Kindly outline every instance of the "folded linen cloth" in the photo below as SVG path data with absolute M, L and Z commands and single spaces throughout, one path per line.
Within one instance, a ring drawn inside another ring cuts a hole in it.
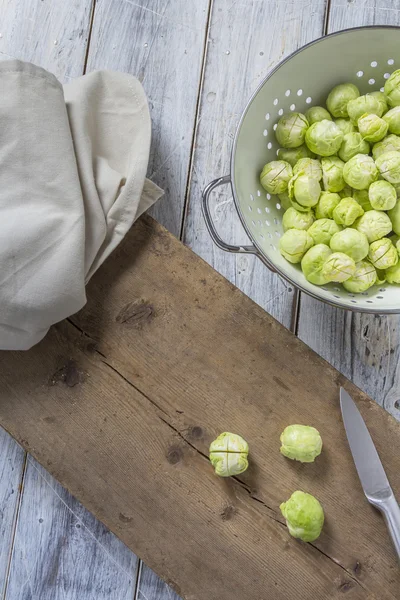
M 30 348 L 44 337 L 51 325 L 77 312 L 86 303 L 85 284 L 124 236 L 136 219 L 163 194 L 155 184 L 145 179 L 150 147 L 151 125 L 146 98 L 140 82 L 130 75 L 105 71 L 95 72 L 76 79 L 63 87 L 53 75 L 34 65 L 17 61 L 0 62 L 0 349 L 22 350 Z

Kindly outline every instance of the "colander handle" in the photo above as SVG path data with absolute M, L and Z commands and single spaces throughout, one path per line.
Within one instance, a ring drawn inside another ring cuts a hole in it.
M 202 201 L 202 210 L 206 225 L 212 239 L 217 246 L 221 249 L 231 253 L 252 254 L 257 256 L 272 272 L 276 272 L 275 270 L 266 258 L 258 251 L 256 247 L 252 245 L 240 246 L 231 245 L 223 241 L 219 235 L 213 223 L 210 210 L 209 201 L 212 191 L 217 187 L 221 185 L 230 183 L 231 179 L 229 175 L 228 176 L 224 176 L 214 180 L 206 186 L 203 192 Z

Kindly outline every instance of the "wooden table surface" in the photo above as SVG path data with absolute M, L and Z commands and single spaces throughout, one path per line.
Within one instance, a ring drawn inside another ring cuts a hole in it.
M 396 417 L 400 418 L 399 384 L 400 318 L 362 315 L 334 309 L 296 292 L 251 257 L 237 257 L 220 252 L 211 242 L 200 214 L 200 191 L 214 177 L 228 173 L 230 152 L 235 128 L 247 99 L 270 69 L 296 48 L 319 36 L 348 27 L 375 24 L 400 25 L 400 0 L 148 0 L 141 3 L 125 0 L 0 0 L 0 58 L 27 59 L 53 71 L 63 82 L 94 69 L 106 68 L 132 72 L 143 81 L 153 117 L 153 141 L 148 175 L 167 192 L 153 212 L 156 218 L 213 266 Z M 166 600 L 176 594 L 162 582 L 64 490 L 4 432 L 0 432 L 0 600 L 110 600 Z M 214 217 L 224 238 L 233 244 L 245 241 L 228 189 L 220 189 L 214 207 Z

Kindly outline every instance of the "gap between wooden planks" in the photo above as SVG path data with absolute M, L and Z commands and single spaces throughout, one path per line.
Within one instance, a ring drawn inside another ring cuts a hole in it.
M 394 451 L 399 441 L 400 425 L 384 411 L 253 302 L 148 216 L 136 224 L 126 239 L 88 285 L 88 305 L 70 321 L 54 327 L 43 342 L 27 353 L 2 353 L 0 367 L 0 423 L 72 493 L 186 599 L 285 600 L 294 596 L 300 600 L 334 598 L 393 600 L 398 597 L 400 575 L 383 520 L 366 502 L 356 475 L 340 419 L 338 400 L 339 385 L 345 385 L 357 400 L 373 436 L 395 490 L 400 495 L 400 476 Z M 322 537 L 314 544 L 304 544 L 289 537 L 278 507 L 297 488 L 315 494 L 323 503 L 327 517 Z M 224 429 L 240 433 L 250 442 L 251 466 L 239 479 L 217 479 L 206 456 L 209 442 Z M 279 434 L 285 425 L 295 422 L 311 423 L 321 431 L 325 451 L 313 465 L 302 465 L 284 459 L 279 453 Z

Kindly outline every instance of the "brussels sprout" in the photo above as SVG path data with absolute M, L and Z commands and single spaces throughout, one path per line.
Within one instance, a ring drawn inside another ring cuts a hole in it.
M 395 266 L 391 267 L 385 271 L 385 273 L 386 281 L 391 284 L 400 284 L 400 262 L 398 262 Z
M 344 163 L 339 158 L 335 156 L 327 157 L 321 159 L 322 170 L 323 184 L 325 191 L 334 192 L 338 192 L 342 190 L 345 186 L 345 182 L 343 178 L 343 171 Z
M 390 110 L 383 116 L 383 120 L 388 124 L 388 129 L 391 134 L 400 134 L 400 107 L 396 106 Z
M 310 125 L 317 122 L 324 120 L 332 120 L 330 113 L 324 108 L 320 106 L 315 106 L 310 108 L 306 111 L 305 115 L 309 124 Z
M 366 190 L 355 190 L 353 194 L 353 198 L 360 204 L 364 211 L 365 212 L 366 212 L 373 209 L 370 203 L 368 191 Z
M 334 122 L 339 128 L 342 132 L 345 135 L 356 131 L 356 127 L 355 126 L 350 120 L 351 119 L 338 118 L 340 119 L 335 119 Z
M 343 286 L 348 292 L 353 293 L 360 293 L 364 292 L 376 283 L 377 278 L 377 274 L 374 266 L 370 263 L 366 261 L 361 261 L 356 264 L 356 268 L 355 272 L 352 277 L 347 280 L 343 282 Z
M 388 123 L 383 119 L 374 114 L 363 114 L 359 119 L 357 124 L 360 133 L 364 140 L 368 142 L 377 142 L 381 140 L 386 136 L 388 129 Z
M 349 186 L 346 184 L 344 188 L 339 193 L 340 199 L 352 197 L 354 193 L 355 190 L 354 190 Z
M 300 204 L 293 198 L 294 199 L 290 199 L 291 206 L 299 212 L 308 213 L 312 212 L 311 211 L 311 207 L 307 207 Z
M 280 148 L 277 153 L 278 159 L 288 162 L 292 167 L 296 164 L 296 162 L 303 158 L 315 158 L 315 154 L 311 152 L 307 146 L 304 144 L 296 148 L 289 148 L 291 149 L 284 148 Z
M 400 152 L 400 137 L 393 134 L 389 135 L 381 141 L 373 145 L 372 151 L 373 157 L 375 161 L 381 155 L 389 151 L 396 151 Z
M 333 193 L 322 191 L 318 203 L 315 208 L 315 215 L 317 219 L 328 218 L 331 220 L 334 208 L 340 203 L 340 197 L 338 193 Z
M 332 252 L 328 246 L 324 244 L 317 244 L 308 250 L 302 259 L 301 266 L 303 273 L 309 282 L 315 285 L 325 285 L 329 281 L 322 276 L 322 268 L 324 263 Z
M 373 91 L 375 92 L 370 92 L 369 95 L 374 97 L 377 98 L 378 102 L 380 103 L 380 107 L 383 115 L 388 110 L 388 106 L 385 94 L 383 92 L 379 91 Z
M 348 117 L 348 112 L 347 108 L 348 102 L 360 97 L 360 93 L 357 87 L 350 83 L 343 83 L 345 84 L 340 84 L 334 87 L 329 94 L 326 103 L 327 107 L 330 113 L 335 117 Z
M 335 222 L 339 225 L 343 225 L 346 227 L 350 227 L 354 223 L 356 219 L 364 214 L 364 211 L 360 205 L 357 201 L 350 197 L 348 198 L 343 198 L 334 210 L 333 213 L 333 218 Z
M 391 209 L 396 205 L 397 199 L 396 191 L 392 184 L 388 182 L 383 180 L 379 180 L 371 184 L 368 192 L 370 203 L 373 209 L 386 211 Z
M 292 263 L 299 263 L 307 250 L 313 246 L 313 239 L 306 230 L 289 229 L 281 236 L 279 244 L 279 248 L 282 255 L 285 259 Z
M 367 212 L 357 220 L 354 226 L 356 230 L 366 235 L 369 243 L 371 243 L 379 239 L 384 237 L 392 231 L 392 224 L 388 215 L 381 211 L 372 210 Z
M 395 70 L 390 76 L 385 83 L 384 88 L 384 93 L 386 97 L 388 103 L 391 107 L 400 106 L 400 70 Z
M 318 201 L 321 192 L 321 188 L 320 184 L 317 179 L 314 178 L 307 175 L 299 175 L 294 177 L 293 190 L 294 195 L 296 202 L 303 206 L 307 207 L 311 207 L 316 205 Z M 289 191 L 289 197 L 290 195 L 290 189 Z
M 307 145 L 311 151 L 321 156 L 330 156 L 336 154 L 340 147 L 343 139 L 343 134 L 342 132 L 333 121 L 323 120 L 312 124 L 307 130 L 305 140 Z
M 344 135 L 342 144 L 339 150 L 338 154 L 341 159 L 346 162 L 358 154 L 368 154 L 370 150 L 370 147 L 367 141 L 363 139 L 363 138 L 359 132 L 352 132 Z
M 309 233 L 313 239 L 315 244 L 324 244 L 328 245 L 333 235 L 343 229 L 332 219 L 323 218 L 317 220 L 312 224 L 308 230 L 308 234 Z
M 287 458 L 305 463 L 314 462 L 315 458 L 321 454 L 322 446 L 322 439 L 317 429 L 313 427 L 309 426 L 295 424 L 286 427 L 280 437 L 281 445 L 280 452 Z
M 291 204 L 291 200 L 287 192 L 285 192 L 281 194 L 278 194 L 278 198 L 282 207 L 285 211 L 292 206 Z
M 321 164 L 319 160 L 307 158 L 303 158 L 298 161 L 295 165 L 293 169 L 293 174 L 296 175 L 304 174 L 316 179 L 319 182 L 322 178 L 322 171 Z
M 322 276 L 326 278 L 330 282 L 342 282 L 350 278 L 355 273 L 355 261 L 349 256 L 341 252 L 334 252 L 326 260 L 322 268 Z
M 399 199 L 400 197 L 400 184 L 392 184 L 396 192 L 397 199 Z
M 295 208 L 291 207 L 286 210 L 283 216 L 282 220 L 282 224 L 284 231 L 294 228 L 295 229 L 308 230 L 312 224 L 314 220 L 314 218 L 311 211 L 306 213 L 297 211 Z
M 293 537 L 298 538 L 306 542 L 311 542 L 317 539 L 321 533 L 324 521 L 324 513 L 321 505 L 315 497 L 307 493 L 300 491 L 295 491 L 287 502 L 281 503 L 280 508 L 281 512 L 286 521 L 289 532 Z
M 343 169 L 343 176 L 346 183 L 357 190 L 367 189 L 372 182 L 378 179 L 378 170 L 372 157 L 362 154 L 357 154 L 346 163 Z
M 367 94 L 350 101 L 347 106 L 348 112 L 350 119 L 354 125 L 357 125 L 358 120 L 362 115 L 367 114 L 375 114 L 380 117 L 382 116 L 383 112 L 382 106 L 378 98 L 369 94 Z
M 376 164 L 382 177 L 391 183 L 396 184 L 400 184 L 400 152 L 394 151 L 390 151 L 382 154 L 376 159 Z
M 333 252 L 342 252 L 351 257 L 356 262 L 358 262 L 367 256 L 369 249 L 369 244 L 366 235 L 352 228 L 348 228 L 333 235 L 330 241 L 330 247 Z
M 382 238 L 372 243 L 369 248 L 368 258 L 375 268 L 380 269 L 386 269 L 396 265 L 398 261 L 399 257 L 396 247 L 393 244 L 390 239 L 386 238 Z
M 260 183 L 267 192 L 271 194 L 280 194 L 284 192 L 288 189 L 288 183 L 293 174 L 291 165 L 284 161 L 278 160 L 280 161 L 273 161 L 266 164 L 263 169 L 260 176 Z
M 391 221 L 393 232 L 394 230 L 395 234 L 400 236 L 400 202 L 397 202 L 395 206 L 390 210 L 387 213 Z
M 279 119 L 275 133 L 278 144 L 284 148 L 296 148 L 301 146 L 304 142 L 306 132 L 309 128 L 309 124 L 305 116 L 300 113 L 290 113 L 283 116 Z
M 209 450 L 209 457 L 217 475 L 223 477 L 227 477 L 237 475 L 244 472 L 248 467 L 248 459 L 249 447 L 247 443 L 240 435 L 224 432 L 217 437 L 211 444 Z

